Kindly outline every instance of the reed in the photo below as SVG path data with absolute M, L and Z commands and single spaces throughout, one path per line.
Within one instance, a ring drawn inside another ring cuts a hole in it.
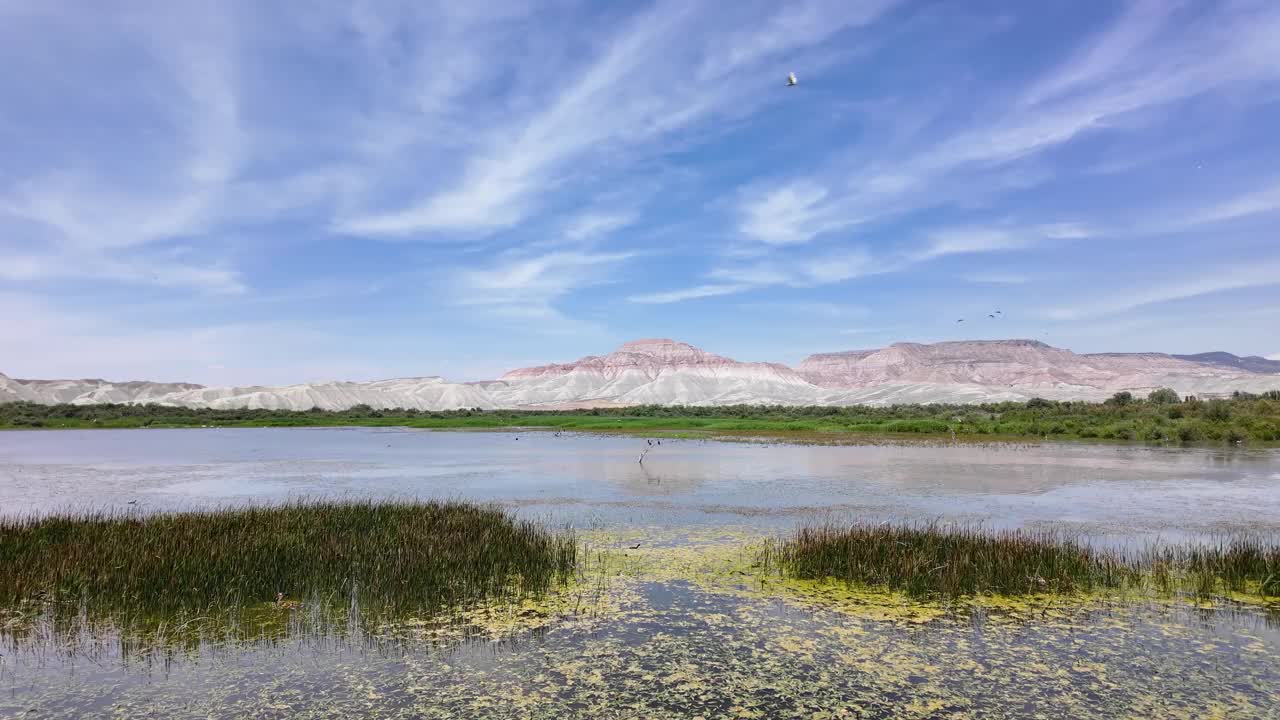
M 771 543 L 764 552 L 764 562 L 795 578 L 808 579 L 833 578 L 855 584 L 889 588 L 916 597 L 954 597 L 981 594 L 1019 595 L 1041 593 L 1068 593 L 1112 589 L 1151 587 L 1164 592 L 1187 592 L 1202 596 L 1228 592 L 1280 597 L 1280 545 L 1257 538 L 1238 538 L 1214 544 L 1148 547 L 1136 553 L 1097 549 L 1055 533 L 1020 530 L 990 531 L 980 528 L 932 523 L 917 525 L 819 525 L 802 527 L 791 536 Z
M 129 613 L 189 615 L 213 609 L 244 607 L 259 603 L 358 602 L 365 607 L 416 609 L 448 606 L 483 597 L 537 594 L 574 573 L 577 542 L 570 532 L 556 532 L 516 519 L 497 507 L 458 502 L 354 502 L 303 503 L 211 511 L 156 514 L 89 513 L 0 521 L 0 608 L 27 604 Z

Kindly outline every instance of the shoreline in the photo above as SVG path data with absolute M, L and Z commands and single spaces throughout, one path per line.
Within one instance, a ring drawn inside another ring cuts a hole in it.
M 975 447 L 988 446 L 1017 449 L 1059 445 L 1203 449 L 1280 449 L 1280 441 L 1256 440 L 1235 443 L 1224 441 L 1168 442 L 1090 437 L 965 433 L 896 432 L 855 430 L 717 429 L 681 425 L 632 427 L 578 427 L 571 425 L 492 424 L 486 425 L 354 421 L 345 423 L 245 422 L 205 424 L 102 424 L 82 423 L 37 426 L 0 425 L 0 432 L 33 432 L 143 430 L 346 429 L 377 429 L 434 432 L 490 433 L 561 433 L 602 437 L 626 437 L 733 443 L 844 447 L 878 446 L 931 447 Z

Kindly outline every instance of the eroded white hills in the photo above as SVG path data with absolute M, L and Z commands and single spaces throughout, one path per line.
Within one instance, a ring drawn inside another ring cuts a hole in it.
M 1280 376 L 1258 358 L 1237 358 L 1224 352 L 1181 357 L 1163 354 L 1078 354 L 1031 340 L 966 341 L 929 344 L 899 343 L 880 349 L 815 354 L 794 369 L 778 363 L 741 362 L 665 338 L 628 342 L 607 355 L 585 357 L 577 361 L 514 370 L 493 381 L 454 383 L 438 377 L 403 378 L 371 382 L 328 382 L 286 386 L 210 387 L 181 383 L 113 382 L 101 380 L 19 380 L 0 375 L 0 402 L 23 401 L 42 403 L 156 403 L 189 407 L 341 410 L 360 405 L 436 410 L 462 408 L 580 408 L 651 404 L 722 405 L 737 404 L 830 405 L 916 403 L 966 403 L 1043 398 L 1101 400 L 1123 389 L 1140 395 L 1159 387 L 1170 387 L 1185 395 L 1220 396 L 1236 391 L 1259 392 L 1280 388 Z

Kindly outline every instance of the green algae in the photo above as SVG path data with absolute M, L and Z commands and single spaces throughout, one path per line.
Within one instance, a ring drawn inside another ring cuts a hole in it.
M 1274 717 L 1274 685 L 1280 682 L 1280 636 L 1257 606 L 1240 606 L 1238 615 L 1219 612 L 1230 598 L 1204 603 L 1193 596 L 1162 595 L 1143 589 L 1084 594 L 981 595 L 944 602 L 839 581 L 789 578 L 759 558 L 772 535 L 744 528 L 636 528 L 579 532 L 578 570 L 566 584 L 518 602 L 487 601 L 461 608 L 447 622 L 436 616 L 396 618 L 357 627 L 344 637 L 329 636 L 320 652 L 306 634 L 284 634 L 269 645 L 251 645 L 220 659 L 216 653 L 173 657 L 162 673 L 154 667 L 98 677 L 94 666 L 79 666 L 77 681 L 35 682 L 32 668 L 18 668 L 11 685 L 46 689 L 0 697 L 0 716 L 29 712 L 40 717 L 224 717 L 301 718 L 344 717 L 419 718 L 710 718 Z M 298 620 L 306 610 L 261 606 L 262 622 Z M 0 685 L 14 652 L 0 659 Z

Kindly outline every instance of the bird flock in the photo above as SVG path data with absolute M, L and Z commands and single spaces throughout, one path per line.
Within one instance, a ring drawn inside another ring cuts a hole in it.
M 1001 310 L 996 309 L 993 313 L 989 313 L 986 317 L 993 319 L 1002 319 L 1004 316 Z M 961 323 L 965 322 L 965 318 L 960 318 L 955 321 L 957 323 Z

